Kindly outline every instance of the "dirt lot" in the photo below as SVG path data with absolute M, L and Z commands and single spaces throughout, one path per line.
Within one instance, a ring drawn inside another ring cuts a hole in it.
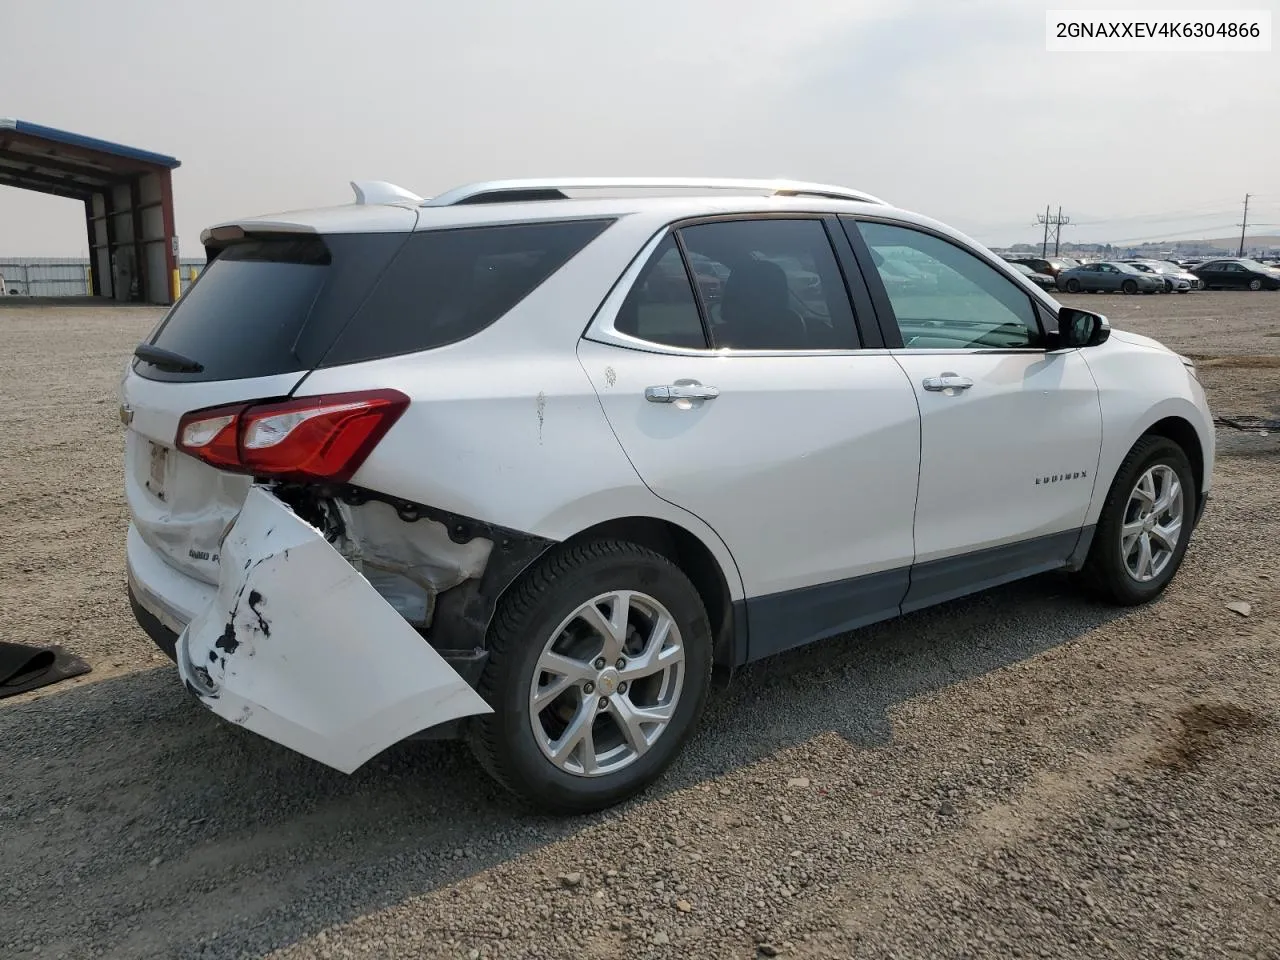
M 457 744 L 399 745 L 347 779 L 214 718 L 181 692 L 173 671 L 134 625 L 124 598 L 121 436 L 114 393 L 129 349 L 157 318 L 154 311 L 122 308 L 0 308 L 0 485 L 0 629 L 8 640 L 61 642 L 93 663 L 94 674 L 0 706 L 0 956 L 87 957 L 977 957 L 1280 957 L 1280 569 L 1280 452 L 1275 438 L 1222 429 L 1214 498 L 1177 582 L 1158 604 L 1122 612 L 1081 600 L 1058 575 L 1004 588 L 757 665 L 722 685 L 699 737 L 674 771 L 644 799 L 606 814 L 565 822 L 529 815 L 491 785 Z M 1077 296 L 1076 301 L 1199 358 L 1216 414 L 1280 418 L 1280 294 L 1214 293 L 1148 297 Z M 1253 605 L 1247 618 L 1224 607 L 1236 599 Z

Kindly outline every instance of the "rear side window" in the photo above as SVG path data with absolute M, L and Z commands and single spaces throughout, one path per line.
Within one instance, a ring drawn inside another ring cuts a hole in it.
M 240 242 L 222 251 L 204 270 L 196 283 L 163 320 L 151 341 L 156 346 L 194 360 L 204 367 L 197 376 L 185 375 L 182 379 L 215 380 L 265 376 L 302 369 L 304 365 L 294 351 L 295 343 L 331 270 L 331 255 L 319 237 L 289 239 L 269 239 Z
M 411 234 L 369 296 L 337 338 L 321 365 L 332 366 L 426 350 L 467 339 L 502 317 L 597 236 L 613 221 L 573 221 L 424 231 Z
M 620 308 L 613 326 L 620 332 L 655 344 L 694 349 L 706 349 L 707 343 L 692 285 L 681 254 L 671 235 L 667 235 L 656 250 Z

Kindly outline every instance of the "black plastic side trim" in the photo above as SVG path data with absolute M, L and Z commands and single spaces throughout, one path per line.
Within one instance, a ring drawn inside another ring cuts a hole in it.
M 1081 529 L 1075 547 L 1067 561 L 1066 570 L 1075 571 L 1082 569 L 1089 553 L 1094 537 L 1096 528 L 1093 524 Z
M 915 565 L 911 572 L 911 585 L 902 605 L 903 612 L 907 613 L 1039 573 L 1064 568 L 1080 540 L 1081 529 L 1072 530 Z
M 159 649 L 171 660 L 176 664 L 176 643 L 179 636 L 168 628 L 156 617 L 142 606 L 137 599 L 131 585 L 127 589 L 128 601 L 138 624 Z
M 735 647 L 739 665 L 1002 584 L 1052 570 L 1077 568 L 1089 551 L 1095 527 L 1089 526 L 971 553 L 821 585 L 786 591 L 735 603 Z M 746 615 L 744 623 L 736 620 L 740 608 Z
M 910 581 L 910 569 L 905 567 L 855 578 L 788 591 L 748 600 L 746 605 L 750 632 L 747 662 L 753 661 L 896 616 Z
M 749 662 L 749 639 L 750 635 L 746 600 L 735 600 L 731 606 L 731 621 L 727 648 L 721 659 L 721 665 L 732 667 L 740 666 Z

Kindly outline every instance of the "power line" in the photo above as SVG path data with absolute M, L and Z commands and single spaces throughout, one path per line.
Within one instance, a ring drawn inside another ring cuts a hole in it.
M 1125 244 L 1158 241 L 1188 237 L 1201 238 L 1209 231 L 1226 230 L 1239 224 L 1228 223 L 1209 226 L 1205 226 L 1183 231 L 1172 231 L 1159 234 L 1140 237 L 1126 238 L 1110 241 L 1114 244 Z
M 1042 257 L 1047 255 L 1047 251 L 1050 233 L 1052 232 L 1054 247 L 1054 256 L 1058 255 L 1060 243 L 1061 227 L 1070 223 L 1069 217 L 1064 217 L 1060 205 L 1056 216 L 1051 218 L 1050 213 L 1050 207 L 1046 205 L 1046 210 L 1043 216 L 1037 214 L 1037 222 L 1044 224 L 1044 238 L 1042 244 Z

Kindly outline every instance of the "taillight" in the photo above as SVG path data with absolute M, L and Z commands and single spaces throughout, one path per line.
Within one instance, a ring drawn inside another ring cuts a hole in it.
M 409 398 L 396 390 L 375 390 L 352 393 L 293 398 L 284 401 L 234 405 L 191 412 L 181 418 L 176 440 L 177 449 L 221 469 L 298 481 L 346 482 L 409 405 Z

